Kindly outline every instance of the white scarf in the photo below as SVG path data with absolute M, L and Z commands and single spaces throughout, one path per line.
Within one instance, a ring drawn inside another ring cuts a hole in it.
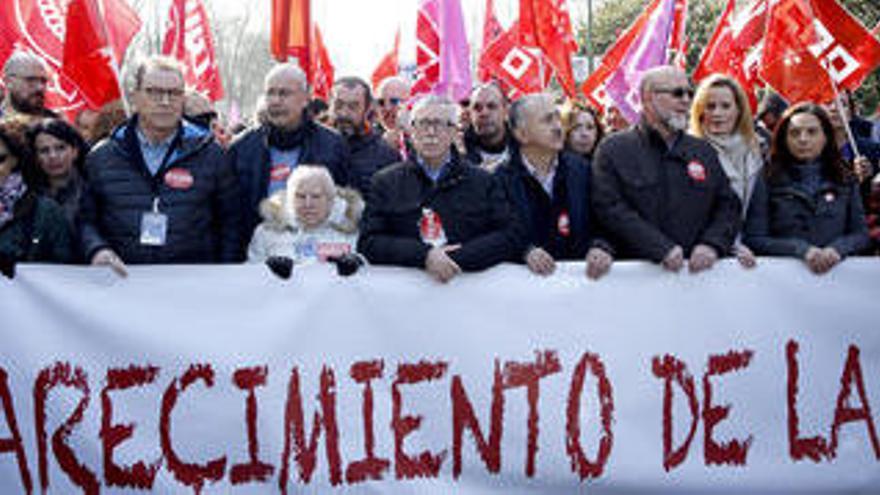
M 745 215 L 754 186 L 755 181 L 764 164 L 760 153 L 756 146 L 752 146 L 744 140 L 742 134 L 734 134 L 727 136 L 722 136 L 706 134 L 705 137 L 716 150 L 721 164 L 730 181 L 732 187 L 742 202 L 742 215 Z

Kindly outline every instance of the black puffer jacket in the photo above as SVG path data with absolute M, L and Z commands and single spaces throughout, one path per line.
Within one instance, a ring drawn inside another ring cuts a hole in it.
M 389 146 L 377 133 L 371 132 L 366 134 L 355 136 L 347 140 L 350 151 L 350 160 L 349 173 L 350 185 L 359 191 L 363 197 L 367 196 L 372 175 L 386 166 L 401 161 L 400 154 Z
M 661 136 L 643 122 L 629 130 L 615 133 L 599 144 L 592 167 L 592 199 L 596 216 L 621 256 L 660 262 L 675 245 L 681 246 L 687 257 L 698 243 L 713 247 L 721 257 L 728 254 L 740 228 L 741 206 L 718 159 L 716 151 L 707 142 L 685 134 L 679 136 L 672 149 L 668 149 Z
M 247 131 L 233 141 L 227 152 L 238 176 L 241 193 L 241 207 L 244 239 L 249 239 L 260 222 L 259 203 L 268 196 L 271 163 L 268 139 L 270 130 L 269 125 L 263 125 Z M 349 185 L 349 163 L 350 157 L 346 143 L 340 134 L 335 131 L 309 120 L 303 120 L 304 134 L 302 148 L 298 163 L 322 165 L 328 168 L 337 186 L 345 186 Z
M 13 218 L 0 227 L 0 257 L 18 262 L 69 263 L 75 259 L 69 225 L 62 210 L 52 199 L 29 191 L 16 203 Z
M 136 264 L 233 262 L 239 260 L 240 240 L 240 199 L 235 173 L 210 133 L 188 123 L 182 125 L 173 141 L 171 155 L 155 176 L 151 175 L 143 160 L 136 132 L 137 116 L 119 128 L 107 139 L 96 145 L 86 158 L 86 186 L 82 199 L 79 224 L 84 253 L 87 261 L 101 248 L 110 247 L 127 263 Z M 157 197 L 160 212 L 168 216 L 167 239 L 165 246 L 149 246 L 140 244 L 140 228 L 143 214 L 151 211 Z
M 759 255 L 803 257 L 811 246 L 822 248 L 831 246 L 842 256 L 857 254 L 867 249 L 870 243 L 868 230 L 857 186 L 853 183 L 838 184 L 824 179 L 817 194 L 810 195 L 798 184 L 800 179 L 795 168 L 770 180 L 760 177 L 756 183 L 747 218 L 743 241 Z
M 502 184 L 486 172 L 460 159 L 454 152 L 447 169 L 436 185 L 414 161 L 403 162 L 387 167 L 374 175 L 370 196 L 363 216 L 358 251 L 366 256 L 371 263 L 423 268 L 431 246 L 421 240 L 419 225 L 423 208 L 430 208 L 439 215 L 449 245 L 461 243 L 461 248 L 448 254 L 464 271 L 479 271 L 502 262 L 520 258 L 525 246 L 522 229 L 505 195 Z

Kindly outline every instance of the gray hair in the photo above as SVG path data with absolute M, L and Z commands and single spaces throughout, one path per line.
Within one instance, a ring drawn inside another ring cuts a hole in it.
M 303 164 L 295 167 L 287 181 L 287 200 L 289 204 L 292 204 L 293 197 L 298 186 L 306 180 L 314 178 L 319 179 L 325 192 L 330 199 L 336 196 L 336 187 L 332 177 L 327 168 L 321 165 L 309 164 Z
M 304 71 L 300 68 L 298 64 L 291 62 L 287 62 L 285 63 L 279 63 L 272 67 L 266 75 L 264 80 L 264 84 L 268 82 L 269 79 L 279 74 L 285 73 L 289 73 L 295 80 L 301 84 L 301 89 L 307 93 L 309 89 L 307 76 Z
M 414 124 L 416 116 L 421 110 L 430 106 L 438 106 L 445 107 L 450 114 L 450 122 L 457 122 L 458 118 L 459 106 L 448 97 L 441 95 L 435 95 L 431 94 L 419 98 L 413 106 L 412 110 L 409 115 L 410 125 Z
M 527 108 L 538 101 L 542 101 L 546 99 L 553 99 L 552 95 L 545 93 L 535 93 L 521 96 L 511 106 L 509 110 L 509 124 L 511 129 L 516 129 L 521 128 L 524 124 L 526 119 L 525 114 Z
M 46 65 L 43 59 L 31 52 L 23 50 L 15 50 L 8 58 L 4 65 L 3 69 L 4 77 L 8 77 L 15 74 L 13 74 L 16 67 L 30 63 L 39 64 L 45 69 Z
M 135 70 L 134 79 L 134 90 L 141 89 L 145 75 L 149 70 L 171 71 L 176 73 L 180 76 L 181 82 L 185 81 L 183 65 L 177 59 L 163 55 L 151 55 L 139 61 Z
M 651 68 L 643 73 L 640 81 L 639 90 L 639 96 L 644 102 L 645 95 L 653 89 L 657 80 L 661 77 L 667 75 L 672 74 L 685 73 L 674 66 L 664 65 Z

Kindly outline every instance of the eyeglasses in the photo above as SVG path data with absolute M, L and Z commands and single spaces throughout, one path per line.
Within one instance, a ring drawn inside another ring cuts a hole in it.
M 283 99 L 290 97 L 297 93 L 298 91 L 288 88 L 272 88 L 265 91 L 266 98 L 277 97 Z
M 681 99 L 687 96 L 688 99 L 693 99 L 694 95 L 694 91 L 691 87 L 687 86 L 680 86 L 673 88 L 657 88 L 653 89 L 653 93 L 663 93 L 668 94 L 676 98 Z
M 398 106 L 403 100 L 400 98 L 391 97 L 393 98 L 380 98 L 376 100 L 379 106 L 383 107 L 387 105 Z
M 173 101 L 181 99 L 184 95 L 184 90 L 180 88 L 170 88 L 148 87 L 144 87 L 143 90 L 148 97 L 154 101 L 162 101 L 166 98 L 169 100 Z
M 416 121 L 412 124 L 416 130 L 423 131 L 432 131 L 437 132 L 455 127 L 456 123 L 442 119 L 421 119 Z

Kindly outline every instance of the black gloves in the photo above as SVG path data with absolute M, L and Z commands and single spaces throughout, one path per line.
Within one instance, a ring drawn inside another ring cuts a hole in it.
M 8 254 L 0 252 L 0 274 L 10 279 L 14 278 L 15 274 L 16 258 Z
M 291 258 L 283 256 L 272 256 L 267 259 L 265 263 L 272 272 L 281 279 L 286 280 L 290 278 L 292 274 L 294 264 Z
M 352 253 L 347 253 L 341 255 L 328 257 L 327 261 L 335 264 L 336 266 L 338 275 L 346 277 L 355 274 L 363 263 L 360 257 Z

